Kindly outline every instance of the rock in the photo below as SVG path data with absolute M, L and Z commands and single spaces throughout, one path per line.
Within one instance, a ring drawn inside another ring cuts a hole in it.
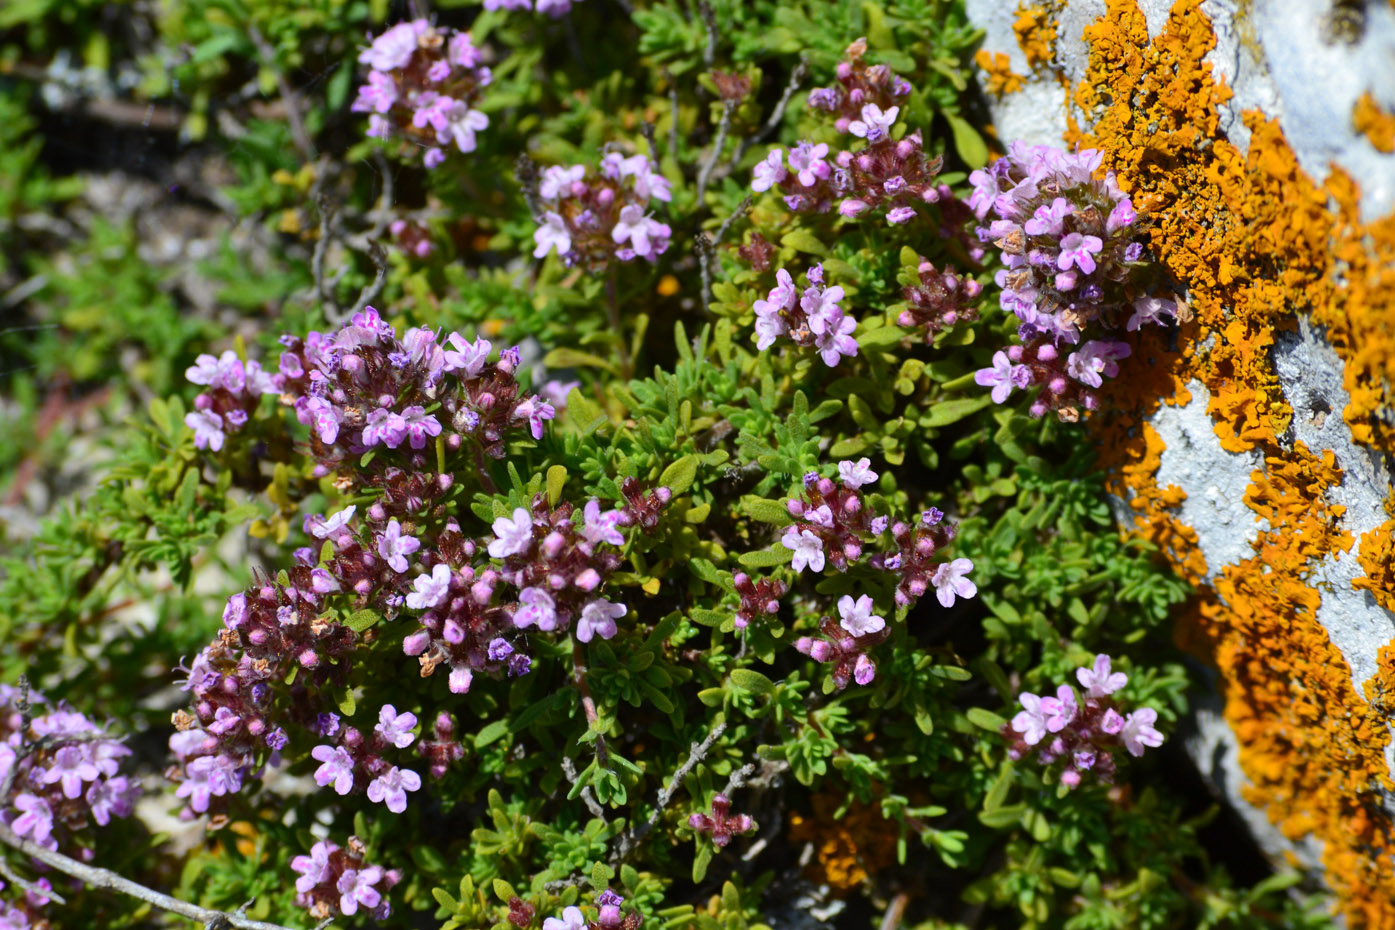
M 980 57 L 1000 140 L 1100 148 L 1123 186 L 1154 215 L 1153 248 L 1197 316 L 1176 334 L 1183 352 L 1145 336 L 1107 402 L 1117 409 L 1097 422 L 1121 525 L 1154 541 L 1199 591 L 1199 607 L 1182 630 L 1216 669 L 1218 693 L 1200 698 L 1187 748 L 1218 792 L 1234 805 L 1268 855 L 1321 872 L 1350 923 L 1395 926 L 1394 761 L 1389 719 L 1395 707 L 1395 499 L 1390 476 L 1395 433 L 1395 77 L 1395 5 L 1307 0 L 1080 0 L 1035 6 L 968 0 L 969 16 L 987 33 Z

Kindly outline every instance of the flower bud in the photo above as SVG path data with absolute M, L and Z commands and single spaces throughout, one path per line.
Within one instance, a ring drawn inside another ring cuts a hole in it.
M 1015 344 L 1008 348 L 1007 353 L 1009 360 L 1015 363 L 1021 362 L 1023 355 L 1023 346 Z
M 854 680 L 860 685 L 866 685 L 872 682 L 875 678 L 876 668 L 874 663 L 867 655 L 863 654 L 858 656 L 854 666 Z
M 841 216 L 852 218 L 860 215 L 869 209 L 869 204 L 864 201 L 857 199 L 847 199 L 842 201 L 839 205 L 838 211 Z
M 797 518 L 802 517 L 806 509 L 803 501 L 791 498 L 787 502 L 787 510 L 791 516 Z
M 1043 362 L 1050 362 L 1058 358 L 1058 353 L 1054 345 L 1050 343 L 1044 343 L 1037 348 L 1036 355 L 1037 359 Z
M 587 568 L 577 576 L 574 582 L 577 587 L 584 591 L 590 592 L 596 589 L 599 585 L 601 581 L 599 573 L 593 568 Z
M 1056 375 L 1048 382 L 1047 387 L 1048 391 L 1058 395 L 1064 393 L 1067 387 L 1066 379 L 1060 375 Z
M 421 655 L 429 645 L 431 640 L 431 632 L 423 629 L 409 635 L 403 640 L 403 650 L 406 655 L 413 656 Z

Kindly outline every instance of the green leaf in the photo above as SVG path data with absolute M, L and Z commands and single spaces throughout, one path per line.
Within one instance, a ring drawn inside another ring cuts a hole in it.
M 984 812 L 992 812 L 1002 807 L 1008 792 L 1012 785 L 1015 772 L 1012 763 L 1006 763 L 984 797 L 983 808 Z
M 378 623 L 383 617 L 372 609 L 361 609 L 353 613 L 344 621 L 344 625 L 355 632 L 361 633 Z
M 579 388 L 572 388 L 568 395 L 564 417 L 576 431 L 584 435 L 588 435 L 607 422 L 608 418 L 601 406 L 582 393 Z
M 978 707 L 971 707 L 966 712 L 966 716 L 971 723 L 981 728 L 995 732 L 1001 732 L 1008 722 L 1002 717 L 984 708 Z
M 774 524 L 781 526 L 789 524 L 791 520 L 787 507 L 779 502 L 749 495 L 741 499 L 740 509 L 750 517 L 760 522 Z
M 943 114 L 950 124 L 956 150 L 966 164 L 975 169 L 984 167 L 988 160 L 988 147 L 982 136 L 965 120 L 959 116 L 947 112 Z
M 548 368 L 589 367 L 600 368 L 613 375 L 618 375 L 618 370 L 614 363 L 591 353 L 567 347 L 559 347 L 548 352 L 544 358 L 543 364 Z
M 592 886 L 597 892 L 603 891 L 609 887 L 610 880 L 615 876 L 615 870 L 603 862 L 597 861 L 592 867 L 589 879 Z
M 799 228 L 786 233 L 781 240 L 781 244 L 793 248 L 798 251 L 810 253 L 821 256 L 828 255 L 828 247 L 817 238 L 814 234 L 803 228 Z
M 1025 804 L 1019 804 L 999 808 L 991 812 L 981 812 L 978 817 L 979 821 L 986 826 L 996 829 L 1000 829 L 1018 825 L 1026 808 Z
M 559 464 L 549 467 L 546 474 L 546 487 L 549 504 L 555 507 L 561 497 L 562 490 L 568 477 L 568 472 L 565 466 Z
M 481 748 L 494 742 L 510 732 L 511 725 L 507 719 L 499 719 L 491 722 L 482 728 L 474 737 L 474 744 L 476 748 Z
M 346 687 L 336 693 L 334 697 L 338 708 L 341 714 L 347 718 L 354 715 L 356 708 L 356 701 L 352 687 Z
M 752 568 L 772 567 L 789 563 L 793 557 L 793 551 L 783 546 L 779 546 L 773 549 L 753 551 L 745 553 L 738 557 L 738 562 L 745 567 Z
M 865 331 L 857 336 L 857 341 L 860 347 L 866 348 L 882 347 L 896 345 L 907 337 L 907 333 L 896 326 L 883 326 L 878 328 Z
M 737 668 L 730 671 L 730 679 L 732 683 L 743 690 L 760 694 L 771 695 L 775 693 L 776 686 L 768 677 L 751 669 Z
M 968 417 L 992 403 L 992 397 L 985 393 L 983 396 L 942 401 L 931 406 L 927 414 L 920 421 L 920 425 L 927 428 L 946 426 Z
M 713 857 L 713 848 L 709 842 L 698 840 L 698 848 L 693 862 L 692 877 L 693 883 L 701 883 L 705 877 L 709 865 Z
M 659 485 L 668 487 L 675 497 L 689 489 L 695 480 L 698 464 L 698 456 L 690 454 L 682 457 L 665 468 L 659 479 Z

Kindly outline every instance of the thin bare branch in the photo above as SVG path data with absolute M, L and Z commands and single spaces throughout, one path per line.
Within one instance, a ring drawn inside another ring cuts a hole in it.
M 691 744 L 689 756 L 674 774 L 667 785 L 661 789 L 656 799 L 656 805 L 647 821 L 628 830 L 619 839 L 612 857 L 612 864 L 623 861 L 632 853 L 639 843 L 657 824 L 663 812 L 667 807 L 681 782 L 706 755 L 714 743 L 725 731 L 725 723 L 717 723 L 701 742 Z
M 715 254 L 714 246 L 710 237 L 704 232 L 698 232 L 694 239 L 694 246 L 699 260 L 701 280 L 701 307 L 705 309 L 711 304 L 711 267 Z
M 712 151 L 700 170 L 697 179 L 697 203 L 701 205 L 704 199 L 705 191 L 712 172 L 721 156 L 730 127 L 733 113 L 737 104 L 737 100 L 725 100 L 721 117 L 718 124 Z
M 715 62 L 718 34 L 718 29 L 715 12 L 709 0 L 699 0 L 698 8 L 704 22 L 707 41 L 703 55 L 705 65 L 710 69 Z
M 305 161 L 313 161 L 316 156 L 312 140 L 306 129 L 300 109 L 300 102 L 297 94 L 277 62 L 275 50 L 266 39 L 255 24 L 248 24 L 248 34 L 267 68 L 270 69 L 275 79 L 283 101 L 293 141 Z
M 679 93 L 677 83 L 671 73 L 668 78 L 669 84 L 670 117 L 671 121 L 669 132 L 669 153 L 675 160 L 679 160 L 679 145 L 680 141 L 679 128 Z
M 382 245 L 377 240 L 371 240 L 368 245 L 368 254 L 375 266 L 375 276 L 372 282 L 364 287 L 360 293 L 353 308 L 356 312 L 377 299 L 383 291 L 387 269 L 387 255 Z
M 85 864 L 15 834 L 9 825 L 0 822 L 0 842 L 56 870 L 79 880 L 91 887 L 118 892 L 145 902 L 162 909 L 208 926 L 224 926 L 241 930 L 291 930 L 284 926 L 202 907 L 156 891 L 107 869 Z
M 328 196 L 321 193 L 316 195 L 315 202 L 320 215 L 319 236 L 312 255 L 312 274 L 317 292 L 325 308 L 326 317 L 338 316 L 340 309 L 333 287 L 325 276 L 324 264 L 330 241 L 333 237 L 334 219 L 335 209 Z
M 715 250 L 723 241 L 732 224 L 749 210 L 753 202 L 753 197 L 748 194 L 738 206 L 736 210 L 721 223 L 713 239 L 712 245 Z
M 778 127 L 782 121 L 789 102 L 800 87 L 808 72 L 808 60 L 802 57 L 799 63 L 792 72 L 790 80 L 772 113 L 760 130 L 755 135 L 742 139 L 734 156 L 728 164 L 728 171 L 735 170 L 749 148 L 769 137 Z
M 251 919 L 237 913 L 232 914 L 199 906 L 156 891 L 110 870 L 86 864 L 16 834 L 10 825 L 0 819 L 0 843 L 94 888 L 115 891 L 146 902 L 169 912 L 183 916 L 209 927 L 226 927 L 235 930 L 290 930 L 282 925 Z M 0 799 L 8 799 L 21 764 L 32 754 L 54 743 L 70 743 L 113 738 L 99 733 L 47 736 L 39 740 L 22 744 L 0 785 Z M 23 719 L 22 734 L 29 731 L 28 682 L 21 677 L 21 698 L 17 705 Z M 13 875 L 9 863 L 5 862 L 2 871 L 18 883 L 25 881 Z M 38 889 L 39 893 L 61 902 L 62 898 L 49 891 Z

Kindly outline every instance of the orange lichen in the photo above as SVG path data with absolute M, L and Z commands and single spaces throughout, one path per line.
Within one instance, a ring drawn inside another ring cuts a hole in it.
M 1389 414 L 1395 403 L 1395 213 L 1365 224 L 1360 221 L 1358 186 L 1346 172 L 1336 167 L 1325 185 L 1337 207 L 1330 219 L 1333 231 L 1324 299 L 1314 302 L 1311 319 L 1327 329 L 1327 338 L 1344 361 L 1343 380 L 1351 399 L 1343 413 L 1355 439 L 1388 453 L 1395 448 L 1395 418 Z
M 1370 93 L 1366 92 L 1358 100 L 1354 107 L 1352 115 L 1353 127 L 1365 136 L 1378 151 L 1388 154 L 1395 152 L 1395 115 L 1383 109 Z
M 1218 108 L 1232 96 L 1204 59 L 1216 41 L 1200 0 L 1177 0 L 1161 33 L 1152 41 L 1135 0 L 1106 0 L 1106 15 L 1084 30 L 1091 58 L 1084 78 L 1074 90 L 1067 142 L 1098 149 L 1149 218 L 1152 251 L 1183 286 L 1194 318 L 1181 328 L 1174 351 L 1156 333 L 1137 340 L 1130 377 L 1119 380 L 1110 398 L 1122 409 L 1096 424 L 1112 491 L 1131 503 L 1139 532 L 1156 543 L 1181 574 L 1199 584 L 1208 573 L 1193 530 L 1175 517 L 1183 492 L 1156 483 L 1163 441 L 1146 421 L 1162 403 L 1186 403 L 1192 379 L 1204 385 L 1218 443 L 1232 453 L 1259 448 L 1266 456 L 1244 498 L 1248 508 L 1270 525 L 1253 544 L 1253 555 L 1235 565 L 1212 566 L 1214 591 L 1202 587 L 1188 644 L 1208 644 L 1223 684 L 1227 716 L 1240 742 L 1240 763 L 1252 783 L 1246 794 L 1291 838 L 1311 833 L 1322 841 L 1325 872 L 1352 927 L 1395 927 L 1395 879 L 1389 867 L 1395 842 L 1380 792 L 1392 786 L 1383 750 L 1390 738 L 1382 707 L 1367 703 L 1351 681 L 1351 670 L 1316 618 L 1322 595 L 1311 573 L 1322 560 L 1354 543 L 1325 493 L 1342 479 L 1334 455 L 1281 442 L 1292 417 L 1270 357 L 1276 333 L 1295 326 L 1300 313 L 1322 327 L 1344 363 L 1344 380 L 1352 399 L 1344 413 L 1355 438 L 1388 453 L 1395 445 L 1395 424 L 1388 415 L 1395 383 L 1395 217 L 1363 224 L 1356 184 L 1340 169 L 1322 186 L 1303 173 L 1277 122 L 1256 111 L 1242 114 L 1252 138 L 1244 154 L 1220 132 Z M 1359 558 L 1368 576 L 1355 586 L 1391 593 L 1395 560 L 1388 525 L 1363 537 Z M 1395 656 L 1383 656 L 1385 675 L 1372 680 L 1395 696 Z
M 1387 610 L 1395 612 L 1395 491 L 1392 491 L 1385 503 L 1385 508 L 1392 518 L 1363 535 L 1360 540 L 1358 560 L 1366 576 L 1353 580 L 1353 588 L 1359 590 L 1369 590 L 1377 603 Z M 1395 686 L 1395 677 L 1390 680 Z
M 1018 9 L 1019 15 L 1012 27 L 1019 46 L 1025 55 L 1029 69 L 1051 64 L 1055 56 L 1055 44 L 1058 37 L 1058 27 L 1052 11 L 1042 4 Z
M 796 843 L 813 842 L 816 851 L 807 868 L 810 881 L 828 885 L 841 894 L 858 888 L 869 876 L 889 867 L 895 860 L 895 835 L 877 807 L 854 802 L 841 817 L 836 816 L 845 799 L 831 794 L 814 795 L 812 816 L 807 818 L 796 812 L 790 815 L 789 838 Z
M 1300 442 L 1291 451 L 1266 457 L 1266 470 L 1255 472 L 1244 502 L 1271 527 L 1253 542 L 1254 557 L 1224 568 L 1214 582 L 1217 598 L 1202 608 L 1202 627 L 1216 645 L 1215 659 L 1223 674 L 1226 715 L 1239 739 L 1242 764 L 1252 783 L 1244 792 L 1290 839 L 1313 833 L 1323 839 L 1326 874 L 1353 927 L 1395 926 L 1395 879 L 1387 866 L 1395 850 L 1395 835 L 1381 793 L 1393 788 L 1383 750 L 1390 738 L 1381 710 L 1363 700 L 1352 683 L 1350 668 L 1315 617 L 1322 598 L 1310 575 L 1327 553 L 1348 550 L 1354 540 L 1340 525 L 1343 508 L 1327 503 L 1326 491 L 1340 483 L 1342 474 L 1330 449 L 1315 456 Z
M 1024 85 L 1024 76 L 1014 73 L 1011 68 L 1009 56 L 1004 53 L 991 53 L 981 48 L 975 55 L 974 61 L 986 75 L 985 89 L 989 93 L 999 97 L 1020 90 Z

